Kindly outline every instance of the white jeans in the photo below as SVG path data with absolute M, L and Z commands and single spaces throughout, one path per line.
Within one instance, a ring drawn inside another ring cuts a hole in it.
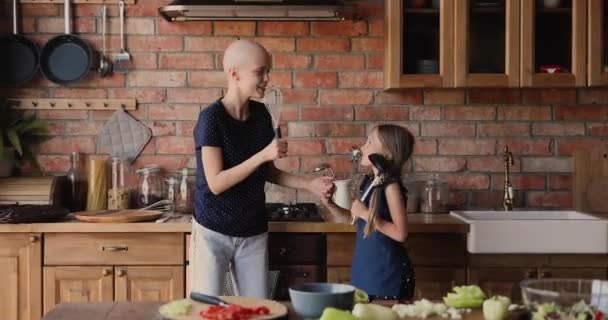
M 222 295 L 226 272 L 230 271 L 236 291 L 241 296 L 267 298 L 269 294 L 267 279 L 268 275 L 268 251 L 267 247 L 268 233 L 250 237 L 231 237 L 208 229 L 193 220 L 192 237 L 192 259 L 190 259 L 192 274 L 192 283 L 191 290 L 210 295 Z

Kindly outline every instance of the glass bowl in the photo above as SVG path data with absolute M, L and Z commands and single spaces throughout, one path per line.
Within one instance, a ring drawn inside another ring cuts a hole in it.
M 570 312 L 573 306 L 577 305 L 576 309 L 579 309 L 582 301 L 593 310 L 600 310 L 606 314 L 608 311 L 608 281 L 602 280 L 580 279 L 544 279 L 532 280 L 523 280 L 520 285 L 521 286 L 523 302 L 528 309 L 532 311 L 538 310 L 540 306 L 552 305 L 564 312 Z

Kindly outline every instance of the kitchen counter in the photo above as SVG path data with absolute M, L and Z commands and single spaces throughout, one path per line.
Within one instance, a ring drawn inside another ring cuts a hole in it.
M 183 216 L 164 223 L 87 223 L 68 218 L 65 222 L 22 224 L 0 224 L 0 233 L 66 233 L 99 232 L 182 232 L 187 233 L 191 231 L 191 216 Z M 447 214 L 409 214 L 408 219 L 410 233 L 445 233 L 466 234 L 469 230 L 469 225 Z M 269 232 L 312 233 L 356 233 L 355 227 L 345 224 L 321 222 L 269 222 Z

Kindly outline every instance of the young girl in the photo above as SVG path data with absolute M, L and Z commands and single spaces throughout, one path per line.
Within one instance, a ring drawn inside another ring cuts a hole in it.
M 353 285 L 367 292 L 372 300 L 384 299 L 393 300 L 405 300 L 413 297 L 415 284 L 414 271 L 403 243 L 408 235 L 406 209 L 406 190 L 400 179 L 404 164 L 410 157 L 414 144 L 414 138 L 408 130 L 400 126 L 387 124 L 375 127 L 371 132 L 366 142 L 361 148 L 361 167 L 371 169 L 375 175 L 378 171 L 368 159 L 369 154 L 378 153 L 388 160 L 388 168 L 384 182 L 373 189 L 371 197 L 364 203 L 354 199 L 350 212 L 337 206 L 328 198 L 322 197 L 322 201 L 328 208 L 334 220 L 345 221 L 350 220 L 350 215 L 357 217 L 357 237 L 351 272 L 351 281 Z M 372 182 L 373 176 L 367 175 L 360 187 L 361 194 Z

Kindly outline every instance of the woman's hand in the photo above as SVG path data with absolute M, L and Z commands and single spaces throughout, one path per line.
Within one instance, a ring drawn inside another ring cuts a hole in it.
M 287 152 L 287 141 L 280 139 L 273 139 L 271 143 L 266 146 L 262 151 L 262 157 L 265 163 L 267 161 L 272 161 L 281 158 L 285 157 Z
M 351 211 L 352 215 L 360 218 L 366 221 L 368 220 L 369 216 L 369 210 L 367 206 L 359 200 L 355 199 L 352 204 L 351 209 Z
M 333 184 L 334 178 L 329 176 L 320 176 L 318 177 L 312 178 L 309 182 L 307 187 L 308 191 L 322 198 L 332 197 L 331 196 L 333 192 L 334 185 Z

